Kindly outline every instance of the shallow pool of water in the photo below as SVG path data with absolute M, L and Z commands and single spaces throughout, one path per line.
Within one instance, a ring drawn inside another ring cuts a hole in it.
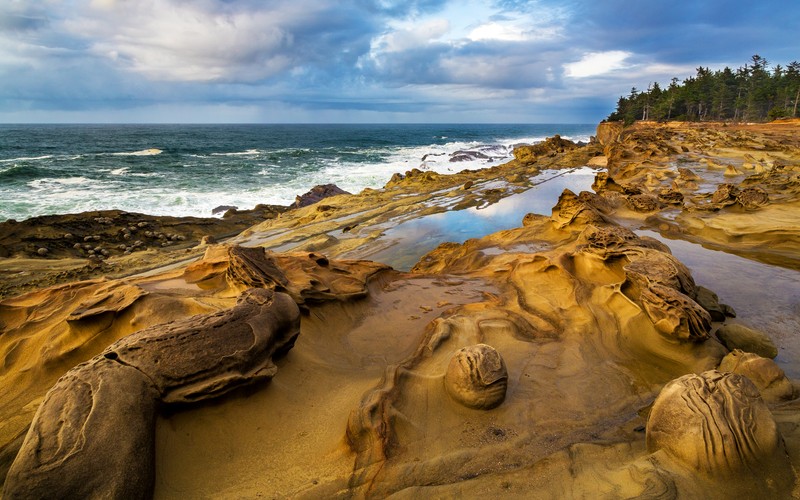
M 674 255 L 690 269 L 696 282 L 717 293 L 721 301 L 733 307 L 737 314 L 736 322 L 761 330 L 769 335 L 777 345 L 779 353 L 775 360 L 790 378 L 800 378 L 800 271 L 767 264 L 724 252 L 712 250 L 691 242 L 668 239 L 653 231 L 641 230 L 638 234 L 656 238 L 668 245 Z
M 386 243 L 380 250 L 370 253 L 361 253 L 358 257 L 382 262 L 400 270 L 408 270 L 425 254 L 444 242 L 462 243 L 471 238 L 479 238 L 498 231 L 521 226 L 523 217 L 528 213 L 550 215 L 560 195 L 567 188 L 576 193 L 591 189 L 597 170 L 586 167 L 567 171 L 544 171 L 533 181 L 539 183 L 524 192 L 512 195 L 488 206 L 434 214 L 405 222 L 386 230 L 382 238 Z

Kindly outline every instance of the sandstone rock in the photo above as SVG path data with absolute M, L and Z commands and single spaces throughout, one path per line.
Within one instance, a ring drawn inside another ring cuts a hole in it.
M 725 170 L 723 174 L 725 176 L 732 176 L 730 177 L 738 176 L 742 175 L 742 172 L 738 170 L 733 166 L 732 165 L 728 165 Z
M 735 313 L 731 307 L 725 304 L 720 303 L 717 294 L 707 288 L 701 286 L 697 286 L 696 291 L 695 300 L 710 314 L 712 321 L 719 322 L 725 321 L 726 317 L 735 317 Z
M 562 228 L 574 224 L 580 226 L 587 224 L 605 224 L 606 220 L 597 207 L 587 200 L 581 198 L 571 191 L 566 188 L 560 196 L 558 202 L 554 207 L 552 213 L 552 220 L 558 223 Z
M 767 193 L 763 188 L 756 186 L 751 186 L 743 189 L 735 196 L 737 202 L 747 209 L 754 209 L 759 207 L 768 203 L 769 197 Z
M 754 353 L 748 353 L 736 348 L 722 360 L 719 370 L 723 372 L 730 372 L 745 376 L 758 388 L 764 400 L 770 402 L 793 399 L 794 395 L 794 387 L 783 371 L 772 359 L 762 357 Z
M 607 146 L 619 140 L 624 126 L 622 122 L 603 122 L 598 125 L 596 132 L 596 138 L 599 143 L 604 146 Z
M 672 288 L 655 283 L 641 290 L 640 299 L 644 309 L 658 331 L 667 337 L 672 339 L 695 342 L 702 342 L 708 339 L 709 335 L 711 319 L 708 313 L 698 304 L 685 295 Z
M 766 475 L 769 482 L 785 482 L 790 470 L 782 439 L 771 413 L 761 398 L 758 390 L 749 379 L 740 375 L 712 370 L 699 375 L 691 374 L 683 376 L 667 384 L 656 399 L 649 416 L 646 428 L 647 449 L 651 452 L 662 450 L 671 457 L 693 470 L 720 478 L 737 478 L 745 474 L 748 480 Z
M 154 475 L 154 447 L 156 414 L 159 404 L 190 403 L 215 397 L 247 384 L 271 378 L 278 370 L 272 360 L 291 348 L 299 331 L 299 309 L 288 295 L 261 289 L 252 289 L 242 294 L 235 307 L 218 313 L 195 316 L 169 324 L 150 327 L 122 339 L 91 360 L 75 367 L 62 377 L 48 393 L 38 410 L 20 451 L 8 473 L 3 490 L 5 498 L 149 498 L 152 494 Z
M 296 201 L 291 206 L 291 208 L 300 208 L 311 205 L 329 197 L 344 194 L 350 194 L 349 192 L 345 191 L 333 184 L 316 185 L 308 192 L 302 195 L 296 197 Z
M 568 150 L 577 148 L 578 147 L 574 142 L 561 138 L 559 134 L 533 145 L 525 145 L 514 148 L 513 153 L 516 160 L 521 163 L 526 164 L 535 162 L 538 157 L 549 156 L 553 156 L 558 153 L 562 153 Z
M 729 350 L 740 349 L 743 351 L 757 354 L 760 356 L 772 359 L 777 356 L 778 350 L 770 338 L 765 334 L 761 332 L 747 327 L 743 325 L 734 323 L 724 325 L 717 330 L 717 335 L 720 340 Z
M 499 353 L 493 347 L 483 344 L 478 344 L 458 349 L 450 360 L 444 379 L 444 383 L 448 394 L 457 402 L 469 408 L 487 410 L 499 406 L 505 398 L 508 376 L 505 364 Z
M 651 212 L 656 210 L 659 208 L 658 201 L 655 197 L 647 194 L 638 194 L 627 197 L 628 203 L 632 209 L 638 212 Z
M 661 188 L 658 193 L 658 200 L 663 203 L 673 205 L 680 205 L 684 202 L 684 197 L 682 193 L 676 190 L 669 188 Z
M 739 193 L 739 189 L 732 184 L 720 184 L 712 195 L 712 203 L 728 206 L 736 203 L 736 198 Z

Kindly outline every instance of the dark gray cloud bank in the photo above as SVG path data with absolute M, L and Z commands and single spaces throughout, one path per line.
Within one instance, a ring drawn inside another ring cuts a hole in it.
M 595 122 L 610 113 L 618 96 L 650 82 L 690 76 L 699 65 L 715 68 L 742 66 L 756 52 L 775 64 L 800 59 L 800 3 L 782 1 L 632 1 L 394 0 L 77 0 L 73 2 L 0 0 L 0 122 L 94 121 L 107 122 Z

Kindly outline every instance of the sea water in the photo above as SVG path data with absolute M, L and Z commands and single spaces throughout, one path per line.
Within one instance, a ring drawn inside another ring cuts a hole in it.
M 246 209 L 262 203 L 286 205 L 315 185 L 332 183 L 350 192 L 383 187 L 393 174 L 416 168 L 444 173 L 494 166 L 510 160 L 515 145 L 536 143 L 556 134 L 574 141 L 589 141 L 595 125 L 535 124 L 488 124 L 298 125 L 250 124 L 246 125 L 0 125 L 0 221 L 43 215 L 114 209 L 158 215 L 211 217 L 214 207 L 228 205 Z

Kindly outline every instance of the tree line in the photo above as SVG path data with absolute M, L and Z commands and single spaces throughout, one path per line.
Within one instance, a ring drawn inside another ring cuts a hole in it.
M 751 62 L 735 70 L 726 67 L 722 70 L 712 71 L 708 68 L 698 67 L 696 75 L 679 82 L 678 78 L 673 78 L 667 87 L 663 88 L 656 82 L 651 83 L 646 91 L 639 91 L 634 86 L 628 96 L 620 96 L 615 111 L 608 116 L 607 121 L 624 121 L 627 125 L 636 120 L 721 121 L 749 121 L 760 122 L 786 117 L 797 117 L 800 98 L 800 63 L 794 60 L 785 67 L 778 64 L 771 68 L 767 60 L 758 55 L 752 55 Z

